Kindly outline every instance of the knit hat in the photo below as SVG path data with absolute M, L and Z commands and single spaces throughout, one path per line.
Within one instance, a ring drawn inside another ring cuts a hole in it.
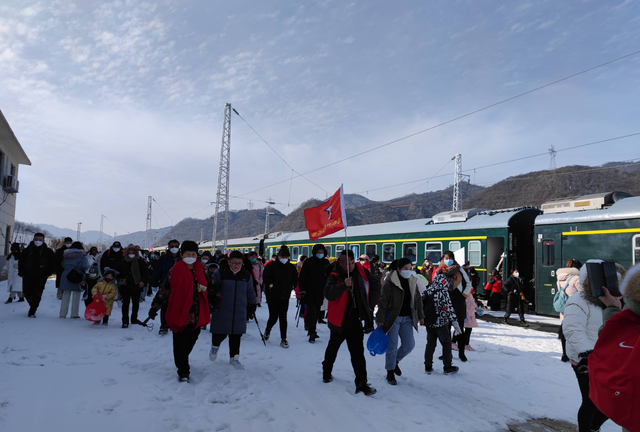
M 105 277 L 110 274 L 115 278 L 116 278 L 119 273 L 115 270 L 108 267 L 106 267 L 103 272 L 103 277 Z
M 195 252 L 197 253 L 199 248 L 198 247 L 197 243 L 193 241 L 186 240 L 182 242 L 181 249 L 181 253 L 190 252 Z
M 640 264 L 635 264 L 627 273 L 619 287 L 621 294 L 631 299 L 636 301 L 640 301 Z
M 290 253 L 289 249 L 286 245 L 282 245 L 277 255 L 284 257 L 290 257 Z

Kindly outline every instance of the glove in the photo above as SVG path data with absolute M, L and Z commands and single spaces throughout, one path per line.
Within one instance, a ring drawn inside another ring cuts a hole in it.
M 588 357 L 590 353 L 594 351 L 593 350 L 589 350 L 579 354 L 580 361 L 576 366 L 576 372 L 579 374 L 588 374 Z
M 154 321 L 157 316 L 157 310 L 152 308 L 152 309 L 149 310 L 149 314 L 148 316 Z
M 459 325 L 458 322 L 453 322 L 452 325 L 454 328 L 454 335 L 461 335 L 462 333 Z
M 256 304 L 249 304 L 247 307 L 247 311 L 249 319 L 253 319 L 255 316 L 256 308 L 257 308 Z

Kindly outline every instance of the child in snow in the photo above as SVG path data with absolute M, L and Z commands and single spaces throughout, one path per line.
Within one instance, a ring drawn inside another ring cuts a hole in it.
M 11 250 L 4 268 L 7 270 L 7 282 L 9 294 L 9 297 L 5 304 L 12 303 L 14 297 L 17 293 L 19 299 L 18 302 L 24 302 L 24 297 L 22 289 L 22 277 L 19 276 L 18 271 L 19 266 L 18 261 L 20 254 L 20 247 L 19 243 L 13 243 L 11 246 Z
M 99 264 L 96 262 L 89 268 L 85 282 L 83 298 L 85 303 L 85 306 L 89 306 L 93 300 L 91 294 L 94 287 L 100 279 L 99 270 Z
M 456 336 L 462 333 L 457 321 L 457 317 L 452 305 L 449 293 L 455 275 L 459 270 L 459 266 L 455 265 L 441 267 L 442 272 L 435 275 L 430 286 L 425 291 L 425 302 L 427 306 L 425 310 L 425 321 L 427 332 L 427 343 L 425 351 L 425 371 L 430 375 L 433 371 L 433 356 L 438 339 L 443 347 L 443 352 L 444 374 L 451 374 L 455 373 L 460 369 L 452 364 L 452 359 L 451 336 L 449 331 L 450 325 L 454 327 Z
M 97 293 L 101 295 L 106 295 L 106 298 L 103 302 L 106 308 L 106 314 L 102 321 L 102 325 L 107 326 L 112 310 L 117 291 L 114 281 L 118 274 L 116 271 L 107 267 L 104 272 L 104 277 L 96 283 L 91 290 L 92 294 Z M 100 320 L 93 324 L 95 325 L 100 324 Z

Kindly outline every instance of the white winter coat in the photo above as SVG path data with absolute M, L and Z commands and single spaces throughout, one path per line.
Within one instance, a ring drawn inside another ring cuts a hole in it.
M 566 349 L 567 355 L 572 361 L 576 363 L 580 361 L 579 354 L 593 349 L 598 339 L 598 330 L 603 325 L 602 313 L 603 309 L 595 304 L 593 301 L 588 300 L 585 294 L 586 290 L 581 290 L 567 300 L 562 327 L 566 340 Z
M 10 259 L 6 261 L 5 268 L 7 270 L 8 278 L 8 284 L 7 282 L 9 292 L 20 293 L 23 291 L 22 284 L 23 286 L 22 279 L 18 274 L 18 262 L 12 254 Z

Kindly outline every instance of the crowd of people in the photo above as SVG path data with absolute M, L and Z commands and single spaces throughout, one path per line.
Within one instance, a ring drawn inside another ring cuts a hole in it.
M 269 316 L 262 339 L 266 345 L 274 326 L 279 325 L 281 348 L 288 348 L 288 311 L 293 292 L 298 299 L 296 318 L 303 318 L 309 344 L 319 339 L 317 325 L 325 322 L 331 330 L 321 367 L 323 383 L 333 382 L 332 370 L 341 345 L 346 341 L 355 377 L 356 392 L 371 395 L 377 392 L 368 382 L 363 336 L 380 327 L 388 337 L 389 346 L 385 354 L 386 382 L 396 386 L 402 373 L 400 364 L 415 347 L 415 330 L 424 325 L 427 336 L 424 358 L 425 373 L 433 374 L 433 358 L 437 343 L 442 345 L 443 374 L 455 374 L 459 369 L 453 363 L 453 351 L 457 351 L 459 360 L 466 363 L 472 329 L 476 327 L 478 273 L 467 263 L 460 265 L 451 251 L 445 251 L 437 265 L 427 260 L 418 269 L 409 258 L 404 257 L 385 266 L 377 256 L 362 255 L 356 258 L 351 250 L 342 251 L 338 257 L 329 257 L 326 248 L 320 243 L 314 246 L 310 257 L 300 257 L 294 266 L 288 246 L 284 245 L 267 262 L 254 251 L 247 254 L 235 251 L 229 253 L 200 251 L 196 242 L 170 240 L 166 253 L 158 254 L 130 245 L 125 248 L 117 241 L 101 254 L 94 246 L 86 253 L 82 243 L 66 239 L 64 246 L 54 252 L 45 243 L 44 235 L 38 233 L 24 250 L 14 243 L 7 261 L 9 298 L 6 303 L 27 301 L 29 305 L 28 317 L 35 318 L 47 279 L 55 273 L 60 305 L 60 318 L 79 318 L 80 297 L 89 305 L 93 293 L 103 298 L 108 313 L 97 324 L 108 325 L 114 302 L 118 302 L 122 313 L 122 328 L 142 323 L 138 316 L 140 302 L 157 290 L 149 311 L 149 320 L 161 316 L 160 335 L 173 333 L 173 354 L 179 380 L 189 382 L 189 356 L 202 330 L 208 327 L 211 333 L 210 361 L 216 361 L 222 341 L 228 339 L 230 364 L 239 369 L 245 368 L 240 361 L 241 339 L 250 320 L 256 320 L 255 309 L 262 306 L 263 294 L 267 303 Z M 596 431 L 609 418 L 590 398 L 589 359 L 607 322 L 617 322 L 615 315 L 625 309 L 640 318 L 640 271 L 632 270 L 635 280 L 627 281 L 621 264 L 616 266 L 624 298 L 613 297 L 604 286 L 602 296 L 593 296 L 586 267 L 573 258 L 565 268 L 557 271 L 557 294 L 554 305 L 561 315 L 562 360 L 571 363 L 582 395 L 582 404 L 578 413 L 579 432 Z M 488 304 L 492 309 L 501 307 L 498 298 L 506 294 L 506 324 L 512 310 L 517 309 L 521 324 L 526 324 L 524 317 L 525 287 L 516 267 L 503 284 L 500 272 L 495 271 L 486 286 Z

